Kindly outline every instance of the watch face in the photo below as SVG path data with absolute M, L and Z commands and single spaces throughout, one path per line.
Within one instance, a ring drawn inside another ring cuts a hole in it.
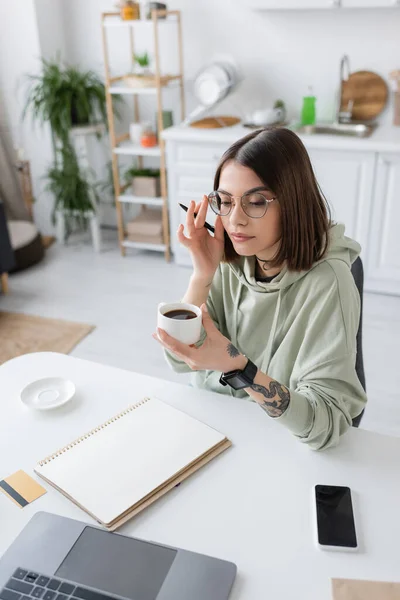
M 232 388 L 236 390 L 243 389 L 249 386 L 249 384 L 244 382 L 240 375 L 241 374 L 233 374 L 230 376 L 225 376 L 226 381 Z

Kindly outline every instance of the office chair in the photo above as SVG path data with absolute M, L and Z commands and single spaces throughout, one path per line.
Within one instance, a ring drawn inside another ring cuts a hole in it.
M 362 261 L 359 256 L 352 265 L 351 270 L 354 280 L 360 296 L 360 319 L 359 326 L 356 338 L 357 353 L 356 358 L 356 364 L 355 366 L 358 377 L 364 390 L 366 390 L 366 384 L 363 360 L 362 343 L 362 328 L 363 306 L 363 294 L 364 274 Z M 358 416 L 353 419 L 353 426 L 358 427 L 361 421 L 364 411 L 364 409 Z

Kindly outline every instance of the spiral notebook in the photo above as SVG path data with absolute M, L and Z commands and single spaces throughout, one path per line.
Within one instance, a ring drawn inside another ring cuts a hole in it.
M 107 528 L 113 531 L 229 447 L 231 443 L 224 435 L 201 422 L 155 398 L 145 398 L 79 438 L 38 463 L 35 472 Z

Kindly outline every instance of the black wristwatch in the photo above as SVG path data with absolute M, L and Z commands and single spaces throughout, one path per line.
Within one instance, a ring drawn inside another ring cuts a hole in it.
M 231 387 L 236 390 L 243 389 L 249 387 L 254 383 L 254 379 L 257 373 L 258 369 L 256 365 L 249 360 L 243 370 L 236 370 L 221 374 L 219 381 L 223 386 L 229 385 Z

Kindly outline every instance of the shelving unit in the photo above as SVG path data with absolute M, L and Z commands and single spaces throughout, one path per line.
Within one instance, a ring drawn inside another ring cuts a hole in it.
M 152 10 L 150 19 L 123 21 L 119 12 L 102 12 L 102 32 L 105 74 L 105 84 L 108 122 L 112 155 L 112 167 L 115 195 L 120 250 L 124 257 L 127 248 L 132 248 L 164 252 L 166 261 L 170 261 L 170 243 L 166 167 L 165 144 L 161 136 L 163 128 L 163 98 L 162 93 L 164 89 L 178 88 L 180 92 L 180 100 L 181 120 L 185 117 L 181 18 L 180 11 Z M 116 26 L 129 33 L 131 57 L 134 53 L 134 32 L 143 27 L 152 43 L 155 65 L 155 87 L 131 87 L 125 84 L 123 75 L 116 77 L 111 77 L 107 30 Z M 129 132 L 116 136 L 113 106 L 113 98 L 115 94 L 133 97 L 134 122 L 140 122 L 140 96 L 145 96 L 147 103 L 153 95 L 156 103 L 159 146 L 148 148 L 130 142 Z M 123 155 L 137 156 L 140 168 L 144 157 L 160 157 L 160 173 L 161 197 L 147 197 L 135 196 L 127 192 L 128 185 L 121 185 L 118 159 Z M 137 242 L 127 239 L 124 221 L 123 205 L 131 204 L 162 207 L 163 244 Z M 177 34 L 178 45 L 179 73 L 175 74 L 162 75 L 160 69 L 160 50 L 159 27 L 171 28 Z

